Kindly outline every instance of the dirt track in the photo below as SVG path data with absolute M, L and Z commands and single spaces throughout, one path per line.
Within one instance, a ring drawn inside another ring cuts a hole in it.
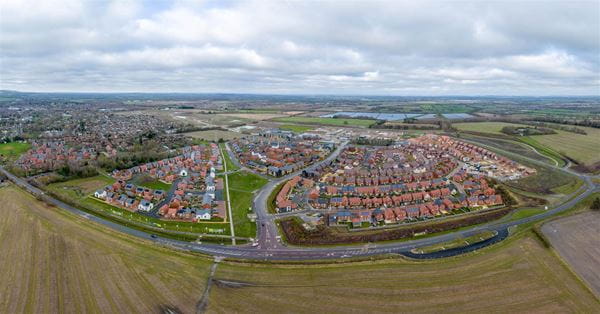
M 545 224 L 542 228 L 543 233 L 548 237 L 554 247 L 559 253 L 570 265 L 577 274 L 586 282 L 600 299 L 600 212 L 586 212 L 577 215 L 564 218 L 554 221 Z

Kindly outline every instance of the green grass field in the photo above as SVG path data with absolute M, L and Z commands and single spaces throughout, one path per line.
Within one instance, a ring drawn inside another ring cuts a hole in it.
M 469 113 L 478 110 L 474 107 L 461 104 L 420 104 L 421 111 L 429 113 L 436 113 L 440 114 L 445 113 Z
M 169 191 L 173 184 L 169 184 L 162 182 L 155 178 L 145 175 L 141 175 L 136 177 L 130 182 L 138 186 L 146 187 L 155 190 L 159 189 L 157 190 Z
M 230 190 L 245 192 L 253 192 L 266 184 L 268 180 L 262 177 L 250 172 L 246 171 L 240 171 L 229 175 Z
M 279 128 L 283 130 L 287 130 L 292 131 L 297 133 L 301 133 L 313 130 L 314 128 L 309 126 L 292 124 L 284 124 L 279 126 Z
M 567 184 L 556 188 L 551 189 L 555 193 L 567 195 L 572 193 L 578 190 L 584 183 L 582 180 L 573 180 Z
M 510 126 L 523 126 L 525 125 L 500 122 L 469 122 L 465 123 L 460 123 L 452 124 L 452 126 L 459 130 L 464 131 L 469 131 L 483 133 L 500 134 L 505 135 L 501 131 L 503 127 Z
M 6 143 L 0 144 L 0 157 L 5 158 L 8 160 L 14 160 L 18 159 L 19 156 L 27 151 L 32 147 L 29 143 L 14 142 L 10 142 L 12 143 Z
M 89 195 L 94 193 L 95 191 L 115 182 L 114 178 L 104 175 L 99 175 L 91 177 L 69 180 L 69 181 L 54 183 L 48 185 L 47 188 L 53 191 L 63 193 L 75 198 L 81 199 Z
M 462 247 L 483 241 L 490 238 L 494 237 L 497 233 L 490 231 L 484 231 L 474 235 L 464 238 L 460 238 L 445 242 L 423 247 L 413 249 L 413 252 L 421 254 L 426 253 L 436 252 L 450 249 L 455 248 Z
M 541 144 L 533 137 L 529 136 L 524 137 L 519 137 L 520 141 L 534 148 L 540 153 L 555 161 L 557 166 L 562 167 L 567 164 L 566 163 L 563 156 L 549 147 Z
M 577 127 L 586 131 L 587 135 L 580 134 L 558 130 L 556 134 L 532 136 L 533 139 L 541 144 L 546 146 L 558 152 L 586 165 L 590 165 L 595 163 L 600 162 L 600 129 L 581 127 Z
M 513 214 L 509 216 L 509 220 L 513 221 L 532 216 L 539 214 L 546 211 L 542 208 L 522 208 L 513 212 Z
M 375 120 L 365 119 L 355 119 L 333 118 L 311 117 L 303 117 L 296 116 L 292 117 L 285 117 L 273 119 L 273 121 L 291 123 L 309 124 L 318 125 L 346 126 L 367 127 L 375 123 Z
M 226 150 L 225 145 L 224 143 L 219 143 L 219 148 L 220 146 L 221 153 L 223 160 L 224 163 L 226 164 L 228 172 L 229 171 L 234 171 L 239 169 L 239 167 L 235 164 L 234 164 Z
M 247 214 L 251 212 L 249 209 L 252 205 L 254 197 L 254 193 L 268 182 L 268 180 L 257 175 L 246 171 L 239 171 L 228 176 L 232 210 L 235 233 L 236 236 L 251 237 L 256 237 L 256 224 L 252 222 L 248 219 Z

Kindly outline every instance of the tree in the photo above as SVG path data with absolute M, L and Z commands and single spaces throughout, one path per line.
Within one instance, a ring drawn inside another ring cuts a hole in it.
M 600 198 L 598 197 L 596 197 L 592 203 L 591 207 L 589 207 L 593 210 L 597 210 L 596 211 L 600 210 Z

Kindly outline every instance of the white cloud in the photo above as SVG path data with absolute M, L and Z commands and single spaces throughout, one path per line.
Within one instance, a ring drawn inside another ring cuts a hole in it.
M 221 1 L 180 1 L 174 2 L 121 0 L 107 1 L 22 1 L 0 0 L 0 88 L 26 90 L 110 91 L 127 90 L 155 91 L 335 93 L 368 94 L 386 93 L 411 94 L 447 93 L 454 94 L 544 94 L 553 93 L 578 94 L 599 94 L 600 50 L 600 2 L 474 2 L 386 1 L 345 2 Z

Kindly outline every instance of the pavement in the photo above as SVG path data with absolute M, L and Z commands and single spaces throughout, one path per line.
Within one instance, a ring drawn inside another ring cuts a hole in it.
M 284 246 L 280 241 L 274 215 L 267 213 L 267 198 L 278 184 L 300 173 L 299 171 L 277 179 L 271 179 L 257 194 L 254 201 L 254 209 L 258 216 L 257 222 L 258 246 L 254 247 L 249 245 L 227 246 L 214 244 L 185 242 L 161 237 L 127 227 L 89 214 L 47 195 L 41 190 L 33 186 L 24 179 L 13 175 L 0 166 L 0 172 L 7 176 L 13 183 L 39 198 L 49 203 L 80 216 L 120 232 L 155 242 L 158 244 L 176 249 L 192 251 L 222 257 L 257 260 L 317 260 L 388 254 L 402 254 L 414 248 L 445 242 L 461 237 L 466 237 L 487 230 L 503 233 L 510 227 L 516 226 L 542 220 L 569 209 L 594 192 L 600 192 L 600 186 L 591 180 L 599 176 L 582 175 L 566 168 L 555 168 L 577 176 L 585 182 L 571 199 L 542 213 L 513 221 L 501 222 L 491 222 L 465 230 L 461 230 L 427 238 L 379 244 L 368 244 L 331 247 L 304 247 Z M 310 169 L 322 163 L 331 161 L 338 155 L 347 143 L 342 143 L 327 159 L 306 168 Z M 530 161 L 548 166 L 540 161 L 531 159 Z

